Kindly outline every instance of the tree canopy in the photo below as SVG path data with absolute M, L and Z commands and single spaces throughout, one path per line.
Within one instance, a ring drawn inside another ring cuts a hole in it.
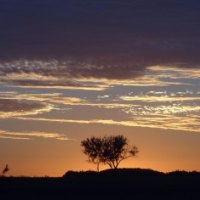
M 81 146 L 84 148 L 83 151 L 89 158 L 89 161 L 94 163 L 97 164 L 97 169 L 99 172 L 99 165 L 100 163 L 109 165 L 109 167 L 113 169 L 117 169 L 120 163 L 124 160 L 128 158 L 133 157 L 138 153 L 138 149 L 135 145 L 130 147 L 128 143 L 128 139 L 122 135 L 116 135 L 118 136 L 114 136 L 94 137 L 88 138 L 84 140 L 81 142 Z

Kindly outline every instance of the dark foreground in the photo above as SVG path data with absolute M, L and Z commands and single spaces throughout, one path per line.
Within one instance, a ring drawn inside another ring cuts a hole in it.
M 200 199 L 200 173 L 194 172 L 186 173 L 188 172 L 174 172 L 166 174 L 150 170 L 132 169 L 121 169 L 116 171 L 110 170 L 104 171 L 100 173 L 92 172 L 68 172 L 61 178 L 0 178 L 0 200 L 7 200 L 14 199 L 19 200 L 34 200 L 32 199 L 41 200 L 49 200 L 56 199 L 61 200 L 68 199 L 72 200 L 79 199 L 100 199 L 119 200 L 117 199 L 126 200 L 151 200 L 149 199 L 169 200 L 173 199 L 180 200 L 194 200 Z

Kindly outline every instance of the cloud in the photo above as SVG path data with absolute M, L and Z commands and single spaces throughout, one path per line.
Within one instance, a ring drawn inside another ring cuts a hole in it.
M 191 66 L 187 68 L 183 68 L 176 66 L 162 66 L 156 65 L 158 66 L 149 66 L 148 68 L 153 74 L 158 75 L 159 75 L 160 78 L 168 78 L 173 80 L 174 79 L 188 79 L 199 79 L 200 75 L 200 69 Z
M 189 101 L 193 101 L 200 100 L 200 96 L 196 97 L 195 96 L 187 97 L 176 96 L 174 97 L 166 95 L 162 96 L 154 96 L 142 95 L 140 96 L 121 96 L 120 99 L 124 101 L 130 101 L 135 102 L 133 101 L 152 102 L 172 102 Z
M 51 110 L 56 109 L 57 109 L 55 105 L 56 104 L 66 105 L 73 106 L 84 106 L 95 107 L 111 109 L 118 108 L 124 108 L 132 106 L 130 105 L 132 104 L 124 103 L 116 103 L 112 102 L 112 100 L 108 102 L 99 102 L 99 96 L 97 96 L 97 102 L 87 101 L 86 99 L 82 98 L 75 97 L 71 96 L 65 96 L 61 93 L 46 93 L 42 94 L 34 93 L 23 94 L 15 92 L 0 92 L 0 94 L 1 98 L 5 100 L 5 103 L 7 99 L 15 101 L 24 101 L 24 100 L 33 102 L 37 102 L 37 104 L 41 104 L 41 102 L 44 102 L 51 105 Z M 102 96 L 104 100 L 105 97 L 108 98 L 108 95 Z
M 169 130 L 175 130 L 191 132 L 195 132 L 199 133 L 200 130 L 199 117 L 198 115 L 193 115 L 188 118 L 189 117 L 183 117 L 173 116 L 175 117 L 167 116 L 163 116 L 161 119 L 160 116 L 156 117 L 155 116 L 145 117 L 144 116 L 134 119 L 126 121 L 104 120 L 106 119 L 98 120 L 94 120 L 96 119 L 90 120 L 78 120 L 60 119 L 40 118 L 30 118 L 18 117 L 17 119 L 21 120 L 30 121 L 39 121 L 59 123 L 67 123 L 84 124 L 88 125 L 91 124 L 112 125 L 119 126 L 134 127 L 138 127 L 157 128 Z
M 45 105 L 48 107 L 42 108 L 33 108 L 33 110 L 22 112 L 20 110 L 9 112 L 2 112 L 2 117 L 11 117 L 25 120 L 36 120 L 54 122 L 79 123 L 82 124 L 104 124 L 128 126 L 132 127 L 137 126 L 154 128 L 168 129 L 197 132 L 200 130 L 199 117 L 200 109 L 199 107 L 200 103 L 199 78 L 200 70 L 197 68 L 183 68 L 176 66 L 162 66 L 158 65 L 146 67 L 142 72 L 138 71 L 137 76 L 131 74 L 125 78 L 117 78 L 113 75 L 106 78 L 101 76 L 97 77 L 81 72 L 96 68 L 100 70 L 106 69 L 101 66 L 82 64 L 83 68 L 79 68 L 79 75 L 74 75 L 73 66 L 71 61 L 63 64 L 56 60 L 47 61 L 37 60 L 18 60 L 0 65 L 0 82 L 13 84 L 17 87 L 29 87 L 31 90 L 19 88 L 19 92 L 2 92 L 6 89 L 13 90 L 13 85 L 6 86 L 0 94 L 3 105 L 8 100 L 13 100 L 13 102 L 38 105 Z M 53 113 L 61 119 L 49 119 L 44 115 L 38 118 L 29 117 L 28 115 L 41 113 L 63 108 L 64 106 L 72 108 L 73 117 L 81 117 L 80 113 L 78 109 L 84 108 L 84 118 L 79 120 L 69 119 L 62 119 L 63 115 L 60 111 Z M 84 91 L 80 93 L 64 90 L 59 90 L 53 89 L 53 85 L 57 88 L 76 88 L 80 89 L 84 87 L 92 88 L 91 91 Z M 98 108 L 103 108 L 100 115 L 95 114 Z M 115 115 L 115 111 L 121 112 L 122 116 Z M 52 88 L 51 90 L 42 90 L 36 88 Z M 116 109 L 109 112 L 103 109 Z M 91 120 L 89 113 L 93 115 Z M 93 92 L 92 90 L 99 91 L 103 92 Z M 103 115 L 106 118 L 99 118 Z M 109 88 L 111 90 L 102 91 Z M 19 108 L 15 104 L 13 107 Z M 109 119 L 106 119 L 109 113 Z
M 5 70 L 1 68 L 2 76 L 4 72 L 17 74 L 22 73 L 28 74 L 40 71 L 41 80 L 37 82 L 33 79 L 30 83 L 25 80 L 12 80 L 17 84 L 30 86 L 31 85 L 46 86 L 44 77 L 52 78 L 49 85 L 57 86 L 54 79 L 56 77 L 72 77 L 76 78 L 87 77 L 113 79 L 128 79 L 139 76 L 149 66 L 159 65 L 163 66 L 172 65 L 190 68 L 191 67 L 198 67 L 200 62 L 199 54 L 200 46 L 199 29 L 199 21 L 200 17 L 198 11 L 200 4 L 197 0 L 172 0 L 164 1 L 156 0 L 152 1 L 148 0 L 126 1 L 123 2 L 114 0 L 105 1 L 89 0 L 87 2 L 70 0 L 66 2 L 60 0 L 53 2 L 36 0 L 33 2 L 16 1 L 8 0 L 1 3 L 0 22 L 1 27 L 0 40 L 0 60 L 7 62 L 8 66 Z M 76 83 L 65 80 L 64 86 L 68 86 Z M 13 64 L 14 60 L 20 59 L 25 60 L 20 62 Z M 44 61 L 41 66 L 40 60 Z M 58 71 L 56 65 L 60 66 Z M 45 68 L 49 69 L 47 72 Z
M 138 72 L 140 72 L 139 69 L 135 69 L 129 66 L 125 66 L 122 68 L 116 65 L 101 64 L 92 64 L 85 62 L 79 62 L 75 60 L 57 60 L 53 59 L 45 60 L 31 59 L 33 60 L 21 59 L 18 60 L 6 61 L 0 63 L 1 72 L 0 73 L 2 81 L 8 79 L 11 81 L 22 81 L 26 82 L 28 80 L 33 82 L 39 79 L 41 82 L 49 81 L 53 83 L 54 81 L 65 80 L 66 85 L 78 86 L 78 82 L 74 80 L 86 77 L 84 78 L 96 78 L 119 79 L 123 79 L 137 75 Z
M 64 140 L 62 141 L 67 140 L 65 141 L 70 140 L 63 134 L 56 133 L 44 132 L 15 132 L 4 130 L 0 130 L 0 139 L 7 139 L 24 140 L 30 140 L 40 138 L 47 139 L 49 139 Z
M 35 121 L 46 121 L 52 123 L 68 123 L 89 124 L 116 125 L 131 127 L 136 127 L 134 126 L 142 127 L 166 129 L 178 130 L 181 131 L 196 132 L 200 131 L 199 115 L 200 111 L 200 103 L 199 90 L 190 90 L 188 89 L 174 90 L 174 87 L 166 88 L 159 87 L 154 90 L 140 90 L 128 93 L 126 96 L 121 96 L 117 95 L 115 99 L 112 95 L 96 95 L 96 101 L 91 101 L 88 99 L 73 97 L 67 97 L 60 93 L 44 94 L 15 94 L 15 98 L 22 100 L 24 99 L 42 102 L 43 101 L 53 104 L 69 105 L 73 107 L 73 112 L 80 119 L 64 119 L 62 115 L 59 119 L 52 118 L 40 117 L 16 117 L 17 119 Z M 120 118 L 116 117 L 112 112 L 104 117 L 97 115 L 87 116 L 86 120 L 81 118 L 80 107 L 81 106 L 87 110 L 89 106 L 90 111 L 97 113 L 97 108 L 114 109 L 117 111 L 123 112 Z M 12 92 L 4 95 L 13 96 Z
M 7 0 L 1 2 L 0 13 L 0 87 L 0 117 L 3 123 L 3 119 L 22 120 L 47 121 L 51 123 L 58 123 L 95 124 L 132 127 L 141 127 L 169 129 L 191 132 L 200 132 L 200 68 L 200 39 L 199 35 L 200 29 L 199 23 L 200 19 L 199 10 L 200 2 L 196 0 L 137 0 L 131 1 L 109 0 L 95 0 L 41 1 Z M 53 133 L 30 132 L 26 133 L 22 132 L 2 131 L 0 138 L 21 139 L 46 138 L 62 139 L 65 135 Z
M 144 118 L 147 117 L 147 118 L 150 117 L 160 116 L 161 121 L 163 119 L 161 118 L 168 116 L 169 119 L 171 115 L 172 119 L 174 116 L 174 115 L 186 117 L 187 115 L 189 119 L 189 115 L 191 114 L 193 115 L 195 114 L 199 114 L 200 110 L 200 106 L 198 105 L 193 104 L 189 105 L 185 104 L 171 104 L 169 105 L 163 104 L 161 105 L 146 105 L 144 106 L 138 105 L 123 109 L 127 114 L 131 114 L 132 116 L 132 118 L 139 118 L 144 116 Z
M 128 113 L 129 118 L 139 125 L 146 127 L 155 127 L 165 129 L 170 129 L 186 131 L 194 131 L 198 132 L 200 129 L 200 125 L 199 121 L 200 117 L 200 98 L 198 88 L 191 86 L 191 90 L 180 88 L 175 87 L 165 88 L 160 87 L 155 90 L 150 90 L 134 92 L 130 92 L 128 95 L 120 96 L 119 99 L 120 102 L 127 102 L 133 105 L 126 108 L 121 108 L 127 115 Z
M 0 97 L 0 118 L 7 118 L 19 116 L 32 115 L 36 115 L 40 113 L 47 112 L 48 112 L 53 109 L 53 106 L 49 104 L 39 103 L 38 102 L 36 103 L 28 101 L 24 102 L 25 101 L 21 101 L 14 99 L 1 99 Z
M 100 66 L 87 64 L 69 60 L 61 62 L 57 60 L 50 60 L 46 61 L 40 60 L 25 60 L 21 59 L 10 62 L 0 62 L 0 82 L 9 84 L 10 86 L 30 88 L 46 88 L 78 90 L 82 90 L 101 91 L 112 88 L 116 86 L 138 86 L 143 87 L 161 85 L 159 86 L 182 85 L 188 85 L 192 83 L 187 82 L 183 79 L 190 78 L 197 79 L 200 72 L 197 68 L 190 69 L 182 69 L 175 66 L 172 67 L 168 66 L 145 66 L 145 69 L 141 70 L 135 70 L 133 66 L 129 68 L 124 68 L 113 66 L 108 66 L 104 65 Z M 119 74 L 119 76 L 115 74 Z

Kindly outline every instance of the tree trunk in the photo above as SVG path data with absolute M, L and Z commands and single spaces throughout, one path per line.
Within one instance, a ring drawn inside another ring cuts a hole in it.
M 99 173 L 99 165 L 101 164 L 97 163 L 97 170 Z

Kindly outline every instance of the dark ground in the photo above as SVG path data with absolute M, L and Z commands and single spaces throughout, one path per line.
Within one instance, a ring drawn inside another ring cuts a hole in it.
M 152 170 L 136 169 L 121 169 L 119 170 L 107 170 L 99 173 L 95 172 L 67 172 L 62 178 L 33 178 L 21 177 L 17 178 L 13 177 L 4 178 L 0 178 L 0 199 L 3 200 L 17 199 L 22 200 L 31 200 L 35 199 L 38 200 L 55 199 L 61 200 L 68 199 L 72 200 L 79 199 L 94 199 L 125 200 L 149 200 L 153 199 L 166 200 L 166 199 L 170 200 L 174 199 L 179 200 L 196 200 L 200 199 L 200 173 L 196 172 L 173 172 L 166 174 Z

